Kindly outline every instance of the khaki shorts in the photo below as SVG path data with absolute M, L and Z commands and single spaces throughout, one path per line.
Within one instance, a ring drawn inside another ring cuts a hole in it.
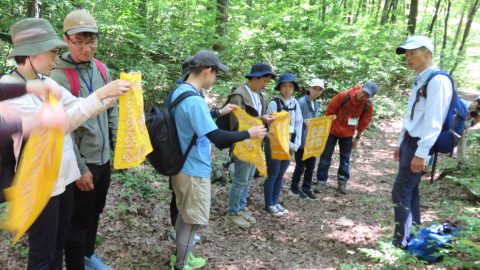
M 176 197 L 176 204 L 180 215 L 185 223 L 190 224 L 207 225 L 209 220 L 211 197 L 211 184 L 210 179 L 198 177 L 190 176 L 181 172 L 172 177 L 172 184 Z

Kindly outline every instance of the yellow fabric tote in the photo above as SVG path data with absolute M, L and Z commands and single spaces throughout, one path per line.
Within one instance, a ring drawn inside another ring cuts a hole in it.
M 291 159 L 289 147 L 290 143 L 290 136 L 289 132 L 290 120 L 290 114 L 285 111 L 281 112 L 275 112 L 271 115 L 276 116 L 270 127 L 269 134 L 269 139 L 271 154 L 271 158 L 277 160 L 289 160 Z
M 266 165 L 264 153 L 262 149 L 262 140 L 257 138 L 258 139 L 247 139 L 243 141 L 235 143 L 233 153 L 237 158 L 245 162 L 249 163 L 254 164 L 261 175 L 266 176 Z M 232 111 L 238 121 L 239 125 L 239 131 L 247 130 L 254 126 L 259 126 L 263 125 L 262 121 L 259 119 L 251 116 L 243 110 L 239 108 L 237 108 Z
M 114 159 L 114 168 L 119 169 L 134 168 L 144 161 L 146 156 L 153 150 L 151 144 L 145 123 L 143 93 L 141 85 L 141 73 L 135 72 L 133 73 L 120 73 L 120 79 L 129 81 L 131 84 L 131 90 L 124 95 L 119 97 L 119 115 L 117 135 Z
M 324 117 L 312 118 L 308 127 L 307 136 L 305 142 L 304 151 L 303 155 L 302 160 L 305 160 L 311 157 L 316 157 L 320 156 L 323 152 L 329 135 L 331 126 L 333 121 L 333 116 L 326 116 Z
M 57 181 L 62 158 L 64 138 L 65 134 L 63 128 L 44 128 L 33 131 L 29 138 L 24 149 L 11 187 L 4 190 L 6 198 L 7 204 L 6 218 L 2 226 L 7 230 L 16 232 L 13 243 L 17 242 L 23 234 L 27 231 L 43 210 L 50 198 Z M 51 106 L 58 106 L 57 100 L 51 96 L 50 99 Z

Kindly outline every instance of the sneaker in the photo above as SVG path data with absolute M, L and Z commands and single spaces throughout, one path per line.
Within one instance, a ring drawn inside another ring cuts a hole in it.
M 319 193 L 325 188 L 326 182 L 322 181 L 317 181 L 315 185 L 314 191 L 315 193 Z
M 204 267 L 206 264 L 206 259 L 201 257 L 195 257 L 192 252 L 189 252 L 188 257 L 188 265 L 190 268 L 188 269 L 198 269 Z M 175 266 L 176 261 L 176 257 L 175 255 L 171 255 L 170 258 L 170 266 L 173 267 Z M 186 267 L 182 268 L 185 269 L 185 268 Z
M 274 206 L 278 209 L 278 210 L 284 214 L 290 213 L 288 212 L 290 211 L 286 209 L 280 204 L 278 204 Z
M 249 222 L 244 219 L 241 215 L 237 214 L 227 214 L 224 219 L 227 224 L 231 224 L 245 229 L 250 227 L 251 225 Z
M 105 264 L 97 254 L 93 254 L 90 258 L 85 256 L 85 268 L 89 267 L 94 269 L 97 270 L 112 270 L 112 268 Z
M 201 236 L 197 233 L 195 233 L 194 236 L 193 241 L 193 245 L 195 245 L 201 241 Z M 169 235 L 169 239 L 173 241 L 176 241 L 176 233 L 175 229 L 174 229 L 170 231 Z
M 272 215 L 277 217 L 282 216 L 284 215 L 283 211 L 281 211 L 275 206 L 269 206 L 264 209 L 268 212 L 266 213 L 268 213 Z
M 252 224 L 254 224 L 256 223 L 256 219 L 253 217 L 252 212 L 251 212 L 246 208 L 244 209 L 238 213 L 239 215 L 243 217 L 243 219 Z
M 339 192 L 343 194 L 347 194 L 347 192 L 346 183 L 344 182 L 339 182 L 338 184 L 338 188 Z
M 306 196 L 300 189 L 290 189 L 289 194 L 293 196 L 299 197 L 303 199 L 306 199 L 307 198 L 307 194 Z
M 303 191 L 303 193 L 307 196 L 309 200 L 318 200 L 318 197 L 310 190 L 306 190 L 308 191 Z

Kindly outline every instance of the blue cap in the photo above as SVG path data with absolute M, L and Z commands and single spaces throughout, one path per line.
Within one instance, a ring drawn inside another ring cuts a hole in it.
M 375 82 L 371 81 L 365 83 L 362 88 L 362 91 L 366 92 L 369 96 L 371 98 L 376 94 L 378 90 L 378 86 Z
M 274 80 L 277 76 L 272 72 L 272 69 L 270 65 L 259 62 L 253 65 L 249 74 L 245 75 L 245 77 L 249 79 L 252 78 L 258 78 L 262 77 L 266 75 L 270 75 Z
M 299 86 L 294 75 L 292 74 L 284 73 L 286 74 L 283 74 L 279 77 L 278 82 L 274 89 L 278 91 L 280 90 L 280 87 L 281 83 L 286 82 L 290 82 L 294 84 L 294 90 L 297 91 L 299 90 Z

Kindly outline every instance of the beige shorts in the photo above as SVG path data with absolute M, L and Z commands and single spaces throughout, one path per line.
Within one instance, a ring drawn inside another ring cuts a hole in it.
M 176 197 L 176 204 L 180 215 L 185 223 L 190 224 L 207 225 L 209 220 L 211 197 L 211 184 L 210 179 L 198 177 L 190 176 L 181 172 L 172 177 L 172 184 Z

